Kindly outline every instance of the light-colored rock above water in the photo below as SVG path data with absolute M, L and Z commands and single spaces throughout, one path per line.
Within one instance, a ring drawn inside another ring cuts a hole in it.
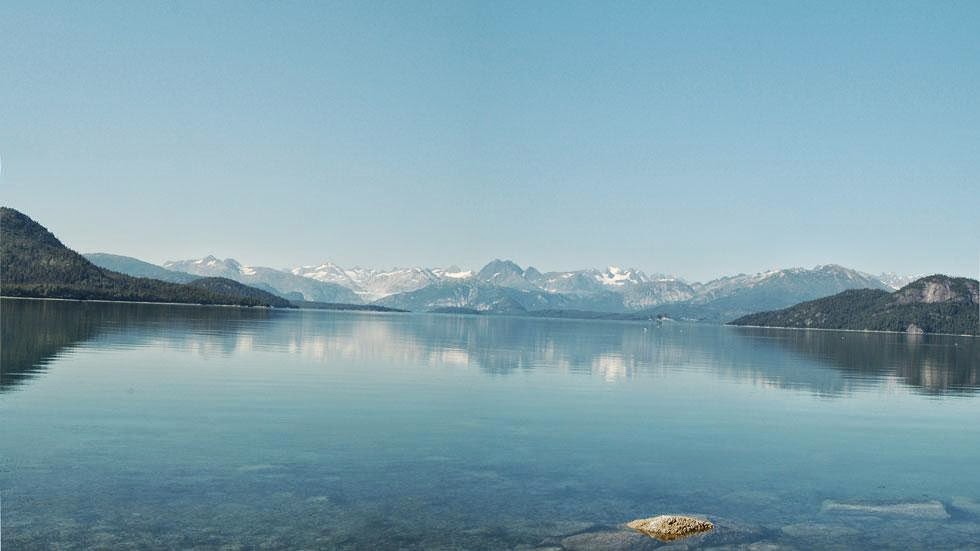
M 670 541 L 686 537 L 695 534 L 711 530 L 715 526 L 707 520 L 692 517 L 669 515 L 661 515 L 655 517 L 635 520 L 628 523 L 627 527 L 663 541 Z
M 849 514 L 873 516 L 898 516 L 932 520 L 943 520 L 948 519 L 949 515 L 941 502 L 935 500 L 920 502 L 882 503 L 844 502 L 829 500 L 823 503 L 821 510 L 824 513 Z

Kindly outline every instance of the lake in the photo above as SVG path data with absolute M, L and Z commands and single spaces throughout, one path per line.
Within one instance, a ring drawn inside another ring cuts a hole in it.
M 2 376 L 0 384 L 0 486 L 3 549 L 181 548 L 216 549 L 494 549 L 547 547 L 571 549 L 655 548 L 665 543 L 618 528 L 632 519 L 666 513 L 706 514 L 719 528 L 674 546 L 754 545 L 758 548 L 958 548 L 980 543 L 980 343 L 968 337 L 773 330 L 685 324 L 532 319 L 515 317 L 361 313 L 3 299 L 2 304 Z

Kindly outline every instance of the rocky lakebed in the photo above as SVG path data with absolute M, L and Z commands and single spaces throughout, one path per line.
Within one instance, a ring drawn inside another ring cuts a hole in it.
M 147 511 L 136 511 L 88 526 L 83 519 L 49 518 L 39 523 L 5 519 L 5 542 L 18 549 L 17 544 L 45 541 L 51 549 L 122 549 L 183 547 L 220 550 L 306 548 L 354 549 L 385 548 L 414 549 L 504 549 L 550 551 L 601 551 L 667 549 L 734 549 L 757 550 L 898 548 L 905 549 L 961 549 L 980 541 L 980 501 L 967 497 L 955 497 L 948 500 L 896 501 L 825 501 L 809 520 L 787 524 L 756 523 L 696 512 L 683 515 L 680 528 L 693 532 L 664 539 L 646 531 L 649 526 L 663 525 L 662 516 L 623 524 L 597 524 L 586 520 L 516 521 L 505 526 L 459 527 L 444 525 L 441 533 L 419 527 L 414 532 L 405 522 L 373 515 L 355 521 L 333 498 L 318 495 L 302 500 L 300 512 L 286 504 L 297 506 L 296 495 L 287 492 L 271 497 L 278 502 L 277 513 L 263 519 L 250 513 L 248 506 L 230 506 L 185 512 L 198 520 L 176 517 L 162 522 Z M 196 526 L 180 533 L 168 531 L 167 526 Z M 233 535 L 207 526 L 238 527 Z M 331 529 L 324 529 L 323 519 L 330 519 Z

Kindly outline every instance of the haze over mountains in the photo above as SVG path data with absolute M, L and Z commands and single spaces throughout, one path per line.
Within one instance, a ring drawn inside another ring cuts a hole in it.
M 705 283 L 687 281 L 667 274 L 648 274 L 638 269 L 614 267 L 549 273 L 497 258 L 475 272 L 457 268 L 345 269 L 330 263 L 282 270 L 247 265 L 210 256 L 201 259 L 167 262 L 163 268 L 131 257 L 102 253 L 80 256 L 60 242 L 52 233 L 24 214 L 6 207 L 0 209 L 0 283 L 4 297 L 90 299 L 288 307 L 490 313 L 558 317 L 640 320 L 666 317 L 682 319 L 772 326 L 975 333 L 977 321 L 977 281 L 940 275 L 922 277 L 896 291 L 881 278 L 833 264 L 722 277 Z M 888 274 L 884 280 L 893 283 L 898 278 Z
M 525 268 L 509 260 L 494 259 L 476 272 L 454 266 L 377 269 L 359 267 L 345 268 L 329 262 L 285 269 L 245 265 L 235 260 L 209 257 L 167 262 L 160 268 L 163 277 L 181 273 L 204 277 L 224 277 L 271 292 L 292 300 L 338 303 L 370 304 L 415 311 L 455 309 L 514 314 L 544 310 L 581 311 L 616 313 L 641 313 L 707 321 L 728 321 L 749 313 L 777 309 L 851 289 L 893 289 L 882 278 L 837 265 L 817 266 L 811 269 L 795 268 L 723 277 L 706 283 L 692 282 L 664 273 L 649 274 L 634 268 L 615 267 L 543 272 L 531 266 Z M 88 259 L 116 270 L 130 269 L 117 255 L 91 254 Z M 130 259 L 128 265 L 145 275 L 152 271 L 141 261 Z M 888 283 L 894 283 L 898 278 L 889 275 Z
M 105 253 L 94 253 L 83 255 L 92 263 L 102 268 L 136 277 L 146 277 L 174 283 L 188 283 L 200 277 L 181 271 L 173 271 L 135 258 Z
M 363 302 L 351 289 L 332 283 L 319 281 L 295 275 L 285 271 L 265 267 L 245 266 L 232 259 L 219 260 L 211 255 L 202 259 L 166 262 L 163 267 L 172 271 L 182 272 L 205 277 L 224 277 L 278 294 L 288 299 L 332 303 L 351 303 L 358 304 Z
M 416 290 L 438 281 L 468 278 L 473 275 L 471 271 L 462 271 L 458 267 L 440 268 L 426 268 L 418 267 L 383 270 L 357 267 L 346 269 L 330 262 L 326 262 L 317 266 L 305 266 L 293 268 L 289 271 L 295 275 L 314 279 L 318 281 L 340 285 L 354 291 L 362 300 L 373 301 L 394 294 Z
M 381 305 L 408 309 L 458 307 L 485 311 L 515 313 L 538 310 L 581 310 L 617 313 L 641 312 L 672 317 L 710 321 L 726 321 L 747 313 L 776 308 L 854 288 L 886 289 L 885 285 L 875 277 L 836 265 L 818 266 L 812 269 L 798 268 L 722 278 L 706 283 L 688 282 L 673 276 L 662 274 L 649 275 L 639 270 L 614 267 L 563 272 L 542 272 L 532 267 L 525 269 L 510 261 L 494 260 L 472 277 L 451 282 L 445 281 L 413 291 L 388 296 L 378 301 Z

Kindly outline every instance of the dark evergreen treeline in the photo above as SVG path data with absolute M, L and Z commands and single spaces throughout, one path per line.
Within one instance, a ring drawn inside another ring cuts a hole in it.
M 201 277 L 182 286 L 197 289 L 218 294 L 224 296 L 231 296 L 238 297 L 242 300 L 252 300 L 259 304 L 285 308 L 293 307 L 290 301 L 266 291 L 223 277 Z
M 802 303 L 786 309 L 746 315 L 730 323 L 734 325 L 745 325 L 775 327 L 894 331 L 920 330 L 927 333 L 978 334 L 977 280 L 934 275 L 916 281 L 893 293 L 869 289 L 845 291 L 836 295 Z
M 170 283 L 148 278 L 138 278 L 99 268 L 79 254 L 63 245 L 51 232 L 24 214 L 11 208 L 0 207 L 0 291 L 4 296 L 90 300 L 118 300 L 254 306 L 273 306 L 292 307 L 288 302 L 269 293 L 221 278 L 206 278 L 212 281 L 197 280 L 188 284 Z

